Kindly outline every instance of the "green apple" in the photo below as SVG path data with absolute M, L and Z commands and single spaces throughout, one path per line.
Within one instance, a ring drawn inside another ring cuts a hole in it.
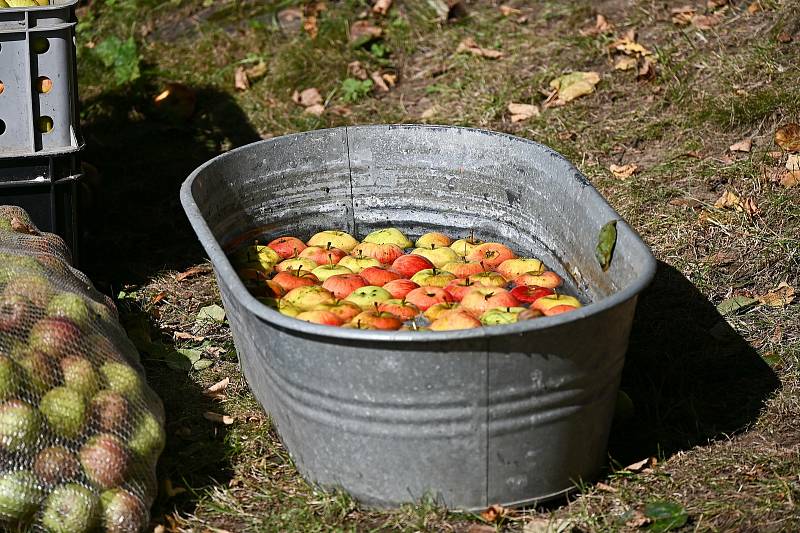
M 283 315 L 291 317 L 295 317 L 304 311 L 303 309 L 289 302 L 284 299 L 277 300 L 277 310 Z
M 467 238 L 463 239 L 459 239 L 453 242 L 450 246 L 459 256 L 464 257 L 470 254 L 474 248 L 483 243 L 483 241 L 477 240 L 473 238 Z
M 372 232 L 363 239 L 364 242 L 379 244 L 393 244 L 405 249 L 414 246 L 413 242 L 397 228 L 384 228 Z
M 24 296 L 35 305 L 41 308 L 46 307 L 52 295 L 53 288 L 48 280 L 40 275 L 15 272 L 8 280 L 2 294 L 3 296 L 18 295 Z
M 141 397 L 144 384 L 142 377 L 135 369 L 126 364 L 117 362 L 110 361 L 103 364 L 100 368 L 100 373 L 105 380 L 108 389 L 118 392 L 129 399 L 133 399 Z
M 59 318 L 65 318 L 71 320 L 74 324 L 83 329 L 89 324 L 91 314 L 84 298 L 76 294 L 68 292 L 62 292 L 54 296 L 47 305 L 46 312 L 48 316 Z
M 500 307 L 498 308 L 489 309 L 480 316 L 480 320 L 483 325 L 500 325 L 516 323 L 519 319 L 519 314 L 527 309 L 523 307 Z
M 357 305 L 363 310 L 369 310 L 371 311 L 376 309 L 376 304 L 392 299 L 391 293 L 381 287 L 373 286 L 365 286 L 356 289 L 344 299 Z
M 318 246 L 324 248 L 338 248 L 349 253 L 359 242 L 354 237 L 346 232 L 334 230 L 328 230 L 326 231 L 318 232 L 309 239 L 306 244 L 309 246 Z
M 165 433 L 163 427 L 156 418 L 149 413 L 145 412 L 142 416 L 127 444 L 130 449 L 144 459 L 156 459 L 163 449 L 165 442 Z
M 348 268 L 351 272 L 356 274 L 369 267 L 377 266 L 381 266 L 380 261 L 372 257 L 360 256 L 361 257 L 349 256 L 345 256 L 336 264 Z
M 460 256 L 452 249 L 446 246 L 444 246 L 437 248 L 417 248 L 412 251 L 411 254 L 424 257 L 430 261 L 435 267 L 440 269 L 446 265 L 446 264 L 460 260 Z
M 21 380 L 24 382 L 28 390 L 35 394 L 42 394 L 48 390 L 52 385 L 56 383 L 58 375 L 58 370 L 54 365 L 49 357 L 42 352 L 25 347 L 18 352 L 18 356 L 15 358 L 22 370 Z
M 99 501 L 96 495 L 89 489 L 74 483 L 56 487 L 47 498 L 41 518 L 41 522 L 48 532 L 59 533 L 87 533 L 95 528 L 99 519 Z
M 41 430 L 41 423 L 40 418 L 35 408 L 21 400 L 12 399 L 0 405 L 0 448 L 13 452 L 23 452 L 31 450 L 39 438 Z
M 535 258 L 514 258 L 505 260 L 496 267 L 496 271 L 503 275 L 506 279 L 511 280 L 515 279 L 524 274 L 531 273 L 538 276 L 544 272 L 544 267 L 541 261 Z
M 20 382 L 18 373 L 11 359 L 3 355 L 0 355 L 0 401 L 5 400 L 16 392 Z
M 338 264 L 326 264 L 314 268 L 311 272 L 317 277 L 320 282 L 323 282 L 334 275 L 347 274 L 352 274 L 353 272 L 345 266 Z
M 147 523 L 148 514 L 143 502 L 128 491 L 121 489 L 113 489 L 102 492 L 100 500 L 102 513 L 102 528 L 107 533 L 135 533 L 143 530 Z
M 26 276 L 33 274 L 38 274 L 42 273 L 41 265 L 33 258 L 28 256 L 6 253 L 0 253 L 0 265 L 3 265 L 0 269 L 0 283 L 7 283 L 13 278 L 20 276 L 24 270 Z
M 275 266 L 275 271 L 280 272 L 289 270 L 294 271 L 301 270 L 312 271 L 320 265 L 314 261 L 307 258 L 298 258 L 285 259 Z
M 230 256 L 231 262 L 237 267 L 249 266 L 255 268 L 260 268 L 268 272 L 272 270 L 274 266 L 283 260 L 281 256 L 271 248 L 263 245 L 255 244 L 243 248 L 237 251 Z
M 12 522 L 22 521 L 30 517 L 37 509 L 42 497 L 39 483 L 31 472 L 24 470 L 0 473 L 0 517 Z
M 86 358 L 75 355 L 63 358 L 60 362 L 64 385 L 81 393 L 87 397 L 91 397 L 100 387 L 100 380 L 90 361 Z
M 281 301 L 292 305 L 298 308 L 302 311 L 308 311 L 323 303 L 332 303 L 335 299 L 334 295 L 326 289 L 320 286 L 313 285 L 311 286 L 303 286 L 293 289 L 287 293 Z
M 78 391 L 65 387 L 56 387 L 43 396 L 40 402 L 39 409 L 47 421 L 49 426 L 56 434 L 68 438 L 74 438 L 79 435 L 87 419 L 87 406 L 83 395 Z

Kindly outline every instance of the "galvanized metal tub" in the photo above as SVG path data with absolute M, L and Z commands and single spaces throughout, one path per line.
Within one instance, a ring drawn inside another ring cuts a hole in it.
M 180 196 L 188 217 L 213 263 L 243 370 L 253 392 L 269 414 L 302 475 L 323 487 L 340 487 L 368 505 L 392 506 L 430 496 L 454 509 L 478 509 L 494 503 L 510 505 L 538 502 L 563 494 L 580 479 L 591 479 L 602 467 L 637 295 L 652 280 L 656 261 L 634 231 L 623 220 L 617 224 L 618 238 L 612 266 L 604 273 L 593 255 L 599 231 L 604 223 L 620 218 L 581 174 L 559 154 L 538 143 L 489 131 L 451 127 L 399 125 L 338 128 L 291 135 L 251 144 L 219 156 L 197 169 L 183 184 Z M 350 330 L 306 323 L 282 315 L 256 301 L 241 283 L 224 252 L 246 236 L 268 238 L 289 234 L 305 237 L 321 229 L 340 228 L 359 236 L 385 225 L 399 227 L 412 236 L 436 229 L 505 242 L 535 255 L 559 272 L 589 305 L 566 314 L 509 325 L 450 332 L 394 332 Z

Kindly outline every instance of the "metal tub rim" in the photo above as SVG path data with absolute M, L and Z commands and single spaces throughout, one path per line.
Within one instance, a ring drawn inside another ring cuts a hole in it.
M 423 343 L 504 336 L 518 334 L 550 328 L 596 315 L 634 298 L 648 286 L 655 274 L 657 263 L 649 249 L 632 227 L 617 214 L 617 233 L 626 232 L 639 245 L 648 252 L 636 279 L 629 285 L 610 295 L 571 312 L 509 324 L 463 330 L 441 331 L 392 331 L 348 329 L 314 324 L 286 316 L 258 301 L 245 287 L 194 200 L 192 189 L 195 180 L 210 166 L 244 151 L 252 150 L 255 146 L 271 144 L 281 139 L 299 139 L 307 135 L 328 131 L 379 128 L 423 128 L 467 131 L 490 136 L 499 136 L 531 145 L 547 153 L 556 156 L 573 174 L 583 175 L 559 153 L 538 142 L 512 135 L 485 129 L 442 125 L 392 124 L 382 125 L 348 126 L 299 132 L 260 141 L 236 148 L 209 160 L 193 171 L 181 186 L 180 199 L 189 220 L 217 273 L 232 289 L 236 298 L 244 305 L 247 310 L 266 322 L 302 335 L 311 335 L 336 339 L 394 343 Z M 602 195 L 589 185 L 600 201 L 616 214 Z

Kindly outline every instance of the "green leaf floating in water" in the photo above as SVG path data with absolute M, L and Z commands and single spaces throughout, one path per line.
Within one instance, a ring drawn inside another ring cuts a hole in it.
M 647 530 L 651 532 L 664 532 L 676 529 L 686 524 L 688 520 L 688 514 L 682 506 L 676 503 L 668 501 L 656 501 L 645 506 L 644 515 L 651 519 L 652 521 Z
M 617 238 L 616 225 L 618 221 L 614 220 L 604 224 L 600 231 L 597 245 L 595 251 L 595 255 L 603 271 L 607 271 L 610 266 Z

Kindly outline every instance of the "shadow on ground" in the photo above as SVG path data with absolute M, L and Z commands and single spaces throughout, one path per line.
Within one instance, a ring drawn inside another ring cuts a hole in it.
M 667 457 L 679 451 L 739 432 L 755 421 L 766 400 L 780 385 L 777 376 L 758 354 L 725 320 L 711 303 L 676 269 L 660 261 L 653 283 L 640 297 L 631 335 L 621 387 L 633 399 L 636 415 L 628 422 L 614 427 L 608 449 L 612 459 L 623 466 L 651 455 Z
M 83 126 L 87 144 L 83 159 L 97 169 L 97 176 L 88 175 L 91 195 L 82 212 L 85 232 L 81 267 L 104 292 L 114 295 L 127 284 L 144 285 L 165 269 L 181 270 L 204 261 L 205 255 L 179 203 L 179 189 L 182 182 L 196 167 L 227 149 L 258 140 L 258 136 L 237 104 L 226 94 L 210 89 L 196 89 L 194 97 L 189 93 L 161 107 L 155 105 L 151 96 L 158 94 L 156 87 L 140 85 L 106 93 L 83 103 L 84 115 Z M 201 415 L 207 411 L 219 411 L 219 406 L 203 394 L 199 386 L 188 377 L 186 370 L 176 370 L 166 365 L 161 355 L 174 354 L 173 339 L 159 338 L 151 316 L 142 312 L 138 303 L 120 302 L 121 314 L 131 337 L 137 337 L 149 383 L 164 401 L 167 418 L 167 445 L 159 463 L 159 480 L 170 479 L 174 485 L 197 488 L 216 482 L 225 483 L 231 476 L 224 426 L 209 424 Z M 181 511 L 191 512 L 192 499 L 183 498 L 166 502 L 163 486 L 153 516 L 170 511 L 177 501 Z M 158 354 L 147 347 L 158 346 Z M 212 297 L 195 294 L 196 299 Z

